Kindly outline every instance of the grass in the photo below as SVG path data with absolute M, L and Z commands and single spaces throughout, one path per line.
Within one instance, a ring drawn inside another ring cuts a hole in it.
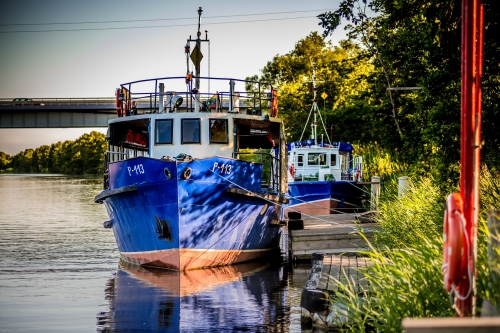
M 407 175 L 408 167 L 409 166 L 400 161 L 388 151 L 376 145 L 365 146 L 353 145 L 355 154 L 363 156 L 363 177 L 365 181 L 369 181 L 373 175 L 383 177 L 386 181 L 390 181 L 398 178 L 396 177 Z
M 445 199 L 440 188 L 430 179 L 422 179 L 415 182 L 404 196 L 400 198 L 397 194 L 397 183 L 389 184 L 381 198 L 378 221 L 381 228 L 377 234 L 369 252 L 365 253 L 372 259 L 373 265 L 363 271 L 364 278 L 368 280 L 369 286 L 361 298 L 353 292 L 352 286 L 349 282 L 339 281 L 339 290 L 336 295 L 335 301 L 347 310 L 349 321 L 344 327 L 344 331 L 361 332 L 369 331 L 382 332 L 402 332 L 401 320 L 406 317 L 438 317 L 455 316 L 449 296 L 443 288 L 441 267 L 442 263 L 442 230 Z M 500 176 L 491 174 L 484 168 L 481 175 L 481 215 L 478 236 L 477 283 L 478 309 L 485 299 L 498 308 L 500 298 L 500 262 L 488 260 L 488 245 L 493 240 L 500 241 L 498 233 L 490 237 L 486 221 L 486 209 L 498 208 L 500 201 Z M 497 258 L 500 258 L 500 249 L 497 245 L 490 248 L 490 252 L 496 252 Z

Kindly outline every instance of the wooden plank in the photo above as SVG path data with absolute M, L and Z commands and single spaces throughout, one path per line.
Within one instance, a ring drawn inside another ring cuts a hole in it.
M 421 318 L 417 319 L 413 318 L 405 318 L 402 322 L 403 331 L 407 333 L 417 333 L 415 332 L 424 333 L 500 333 L 500 317 L 482 317 L 480 318 Z
M 356 214 L 331 214 L 317 216 L 324 221 L 319 221 L 307 216 L 303 215 L 304 225 L 304 229 L 300 230 L 292 230 L 289 232 L 290 238 L 290 249 L 292 257 L 299 260 L 308 258 L 312 253 L 317 252 L 332 253 L 339 254 L 347 252 L 354 252 L 368 249 L 368 245 L 359 232 L 360 227 L 363 231 L 364 235 L 371 243 L 374 231 L 377 227 L 376 223 L 355 224 Z
M 345 284 L 349 279 L 349 283 L 353 285 L 354 291 L 357 293 L 362 293 L 363 289 L 360 288 L 360 277 L 364 277 L 358 270 L 359 266 L 357 262 L 361 262 L 364 266 L 366 263 L 366 258 L 361 258 L 357 256 L 349 256 L 325 255 L 323 262 L 323 268 L 322 266 L 321 276 L 317 285 L 317 289 L 328 291 L 332 293 L 338 290 L 337 280 Z

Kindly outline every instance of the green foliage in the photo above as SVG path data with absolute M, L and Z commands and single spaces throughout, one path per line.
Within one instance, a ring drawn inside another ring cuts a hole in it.
M 7 172 L 7 170 L 11 161 L 12 157 L 9 155 L 3 152 L 0 152 L 0 173 Z
M 379 206 L 379 215 L 377 221 L 381 228 L 376 238 L 378 243 L 391 248 L 415 248 L 421 246 L 423 241 L 427 239 L 435 240 L 440 238 L 442 233 L 444 210 L 444 199 L 440 193 L 440 189 L 429 179 L 424 179 L 414 183 L 410 183 L 410 189 L 399 198 L 398 189 L 394 182 L 388 185 L 381 198 Z
M 410 171 L 408 165 L 398 159 L 398 157 L 388 150 L 381 147 L 377 143 L 367 146 L 353 145 L 355 154 L 363 156 L 363 177 L 365 181 L 370 181 L 373 176 L 378 176 L 386 182 L 389 182 L 395 180 L 401 176 L 410 176 L 414 175 Z
M 488 217 L 487 212 L 500 211 L 500 173 L 497 171 L 491 171 L 483 165 L 480 177 L 480 206 L 481 218 L 479 226 L 477 270 L 477 282 L 479 293 L 479 299 L 478 304 L 481 305 L 481 299 L 486 299 L 500 312 L 500 234 L 498 213 L 491 213 Z M 496 222 L 496 228 L 488 225 L 484 222 L 488 219 Z M 496 219 L 491 217 L 496 215 Z
M 350 281 L 338 281 L 339 287 L 335 301 L 343 309 L 347 309 L 348 324 L 343 327 L 344 331 L 363 332 L 369 330 L 380 332 L 401 332 L 401 319 L 407 318 L 455 316 L 448 295 L 443 287 L 441 267 L 442 263 L 442 236 L 444 205 L 444 198 L 440 193 L 440 188 L 430 179 L 422 179 L 411 186 L 408 192 L 402 197 L 398 197 L 395 182 L 384 192 L 379 208 L 380 213 L 377 221 L 380 227 L 370 251 L 366 253 L 374 264 L 363 270 L 364 277 L 368 282 L 368 288 L 360 298 L 354 291 L 354 287 Z M 491 260 L 491 253 L 496 253 L 496 258 L 500 258 L 499 237 L 498 231 L 490 236 L 486 223 L 486 209 L 499 209 L 500 187 L 500 175 L 489 171 L 483 166 L 481 177 L 481 217 L 479 223 L 477 258 L 477 303 L 479 311 L 485 299 L 499 309 L 500 305 L 500 260 Z M 495 246 L 490 246 L 492 241 L 497 242 Z M 488 251 L 490 247 L 490 257 Z
M 296 141 L 300 138 L 312 106 L 313 97 L 312 86 L 312 63 L 316 62 L 317 90 L 318 106 L 322 109 L 323 121 L 325 121 L 326 133 L 322 126 L 318 126 L 318 135 L 330 136 L 333 123 L 328 118 L 335 113 L 338 107 L 351 105 L 358 95 L 368 88 L 367 78 L 370 74 L 373 67 L 367 59 L 362 59 L 361 50 L 357 44 L 346 41 L 341 42 L 340 46 L 334 47 L 326 42 L 315 31 L 303 39 L 299 40 L 292 51 L 284 55 L 277 55 L 263 68 L 261 77 L 255 76 L 246 79 L 258 80 L 272 84 L 278 90 L 280 115 L 284 120 L 289 141 Z M 324 100 L 319 97 L 324 92 L 329 96 Z M 306 136 L 310 136 L 310 130 L 306 129 Z M 253 87 L 249 86 L 245 89 L 252 91 Z
M 105 140 L 105 135 L 95 131 L 88 134 L 84 134 L 79 138 L 74 141 L 66 141 L 53 144 L 49 146 L 45 145 L 35 149 L 27 149 L 11 157 L 3 153 L 0 153 L 0 170 L 5 170 L 9 167 L 13 173 L 53 173 L 76 174 L 97 174 L 102 173 L 103 155 L 107 148 L 107 144 Z
M 318 134 L 333 135 L 332 141 L 344 141 L 364 146 L 377 144 L 398 157 L 398 162 L 409 167 L 414 174 L 421 176 L 432 174 L 435 180 L 452 187 L 459 179 L 460 135 L 461 40 L 461 2 L 457 0 L 418 1 L 368 0 L 341 0 L 338 10 L 319 15 L 326 36 L 331 34 L 343 20 L 347 21 L 348 40 L 335 47 L 326 43 L 318 34 L 313 33 L 298 41 L 294 49 L 285 55 L 277 55 L 262 70 L 261 80 L 272 83 L 278 89 L 280 101 L 279 108 L 286 125 L 289 141 L 299 140 L 311 106 L 312 95 L 309 88 L 311 77 L 311 62 L 316 60 L 318 85 L 318 95 L 325 91 L 329 96 L 325 101 L 318 97 L 318 103 L 323 115 L 327 134 L 320 125 Z M 500 119 L 500 84 L 500 33 L 500 9 L 494 0 L 484 0 L 485 20 L 482 84 L 482 161 L 492 170 L 497 170 L 500 163 L 500 137 L 496 134 Z M 415 91 L 393 91 L 390 96 L 386 88 L 391 87 L 422 87 Z M 368 6 L 376 13 L 370 17 L 365 13 Z M 396 121 L 401 129 L 402 135 L 398 133 Z
M 337 293 L 337 302 L 344 305 L 343 307 L 348 309 L 347 317 L 351 320 L 343 329 L 344 331 L 363 332 L 368 330 L 378 332 L 401 332 L 401 318 L 408 318 L 453 316 L 453 311 L 441 280 L 441 244 L 427 242 L 422 248 L 391 250 L 385 248 L 369 253 L 372 264 L 365 272 L 365 276 L 370 286 L 361 299 L 352 293 L 352 285 L 343 284 Z

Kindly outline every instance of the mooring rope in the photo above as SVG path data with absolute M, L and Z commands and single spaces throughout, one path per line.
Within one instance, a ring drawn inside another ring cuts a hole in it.
M 300 213 L 310 218 L 314 219 L 330 224 L 342 226 L 354 229 L 360 229 L 356 226 L 349 226 L 342 223 L 331 221 L 326 220 L 313 215 L 309 215 L 295 210 L 277 202 L 268 199 L 261 196 L 257 193 L 251 191 L 239 185 L 215 172 L 194 158 L 193 161 L 199 164 L 214 174 L 223 179 L 229 183 L 241 189 L 262 199 L 263 200 L 286 209 L 288 209 L 291 211 Z M 327 207 L 319 206 L 318 207 L 326 208 Z M 192 180 L 195 181 L 197 180 Z
M 366 193 L 368 194 L 372 194 L 369 192 L 368 192 L 360 187 L 353 184 L 348 181 L 346 181 L 347 183 Z

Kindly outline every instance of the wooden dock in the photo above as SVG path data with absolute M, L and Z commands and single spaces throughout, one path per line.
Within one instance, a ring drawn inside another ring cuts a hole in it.
M 345 214 L 334 214 L 311 216 L 302 215 L 304 228 L 299 230 L 289 230 L 289 252 L 291 260 L 306 260 L 310 259 L 312 253 L 319 252 L 330 254 L 339 254 L 353 252 L 358 252 L 361 250 L 367 250 L 368 246 L 365 239 L 364 240 L 360 233 L 362 231 L 367 240 L 371 242 L 373 238 L 373 232 L 376 227 L 376 225 L 370 217 L 370 213 L 360 214 L 347 213 Z
M 311 258 L 311 270 L 307 281 L 301 295 L 301 307 L 305 310 L 301 312 L 301 321 L 306 326 L 310 326 L 326 328 L 334 328 L 346 323 L 348 319 L 346 309 L 335 301 L 336 292 L 339 291 L 339 281 L 345 285 L 350 283 L 353 292 L 362 297 L 368 292 L 368 282 L 363 274 L 363 270 L 369 266 L 370 262 L 368 258 L 359 256 L 354 254 L 350 255 L 339 255 L 318 253 L 314 253 Z

